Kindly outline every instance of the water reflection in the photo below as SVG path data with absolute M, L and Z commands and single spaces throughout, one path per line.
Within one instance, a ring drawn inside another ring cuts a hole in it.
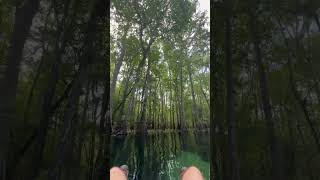
M 112 146 L 111 153 L 111 160 L 112 166 L 118 166 L 126 163 L 129 167 L 129 179 L 136 180 L 178 180 L 181 167 L 186 166 L 195 165 L 202 171 L 207 180 L 209 177 L 209 171 L 210 167 L 209 160 L 209 134 L 202 132 L 200 133 L 155 133 L 147 135 L 130 136 L 122 137 L 112 137 L 111 140 Z

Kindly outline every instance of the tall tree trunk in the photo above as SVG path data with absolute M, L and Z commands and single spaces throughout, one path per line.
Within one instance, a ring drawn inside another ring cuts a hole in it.
M 173 87 L 173 83 L 171 83 L 173 79 L 172 78 L 172 73 L 170 68 L 169 70 L 169 79 L 170 81 L 169 86 L 170 106 L 170 110 L 169 108 L 170 114 L 170 119 L 172 122 L 172 129 L 175 129 L 175 118 L 174 107 L 173 92 L 171 91 L 174 91 Z
M 127 120 L 129 116 L 124 116 L 124 110 L 126 102 L 127 96 L 129 89 L 130 77 L 131 77 L 133 72 L 133 68 L 132 68 L 129 73 L 130 74 L 126 76 L 124 82 L 123 94 L 121 102 L 120 101 L 121 105 L 119 112 L 119 116 L 120 122 L 119 124 L 123 129 L 125 133 L 127 130 Z M 135 87 L 133 87 L 132 91 L 135 91 Z M 110 106 L 110 109 L 112 109 L 112 106 Z M 111 104 L 111 99 L 110 101 Z M 114 116 L 116 115 L 115 113 Z M 110 97 L 111 98 L 111 94 Z
M 226 117 L 228 125 L 228 133 L 229 155 L 231 159 L 231 180 L 240 180 L 240 173 L 238 156 L 237 139 L 237 122 L 235 118 L 235 100 L 234 93 L 233 76 L 232 63 L 233 59 L 232 54 L 232 41 L 231 37 L 232 31 L 232 0 L 226 0 L 225 2 L 226 14 L 225 19 L 225 25 L 226 29 L 225 34 L 225 46 L 226 68 Z
M 146 76 L 146 77 L 143 88 L 142 93 L 142 105 L 140 114 L 140 118 L 138 124 L 138 132 L 142 132 L 144 133 L 146 129 L 145 130 L 145 125 L 146 107 L 147 103 L 148 95 L 149 88 L 148 87 L 150 83 L 151 77 L 150 70 L 151 72 L 151 60 L 149 57 L 148 62 Z
M 173 101 L 172 97 L 173 99 L 172 94 L 172 89 L 171 84 L 170 82 L 169 97 L 170 97 L 169 102 L 169 119 L 171 122 L 172 123 L 171 128 L 174 129 L 174 114 L 173 116 L 174 112 L 172 111 L 173 109 L 173 102 L 171 101 Z
M 0 83 L 0 134 L 0 175 L 0 179 L 6 179 L 7 160 L 9 149 L 9 138 L 10 122 L 15 118 L 14 111 L 15 105 L 18 80 L 20 69 L 20 64 L 22 59 L 22 55 L 25 42 L 33 19 L 39 7 L 39 0 L 28 0 L 20 7 L 16 7 L 15 19 L 13 29 L 12 37 L 10 41 L 10 49 L 9 47 L 7 66 L 3 77 Z
M 120 52 L 119 56 L 116 61 L 115 69 L 114 70 L 110 87 L 110 109 L 114 108 L 113 107 L 114 99 L 114 94 L 116 86 L 117 78 L 120 71 L 120 69 L 122 65 L 124 58 L 126 50 L 125 42 L 124 42 L 126 38 L 128 30 L 129 30 L 129 24 L 125 26 L 125 28 L 123 36 L 121 38 L 119 46 L 120 50 Z M 111 112 L 110 116 L 112 120 L 113 118 L 113 114 Z
M 141 70 L 145 64 L 145 63 L 150 51 L 150 49 L 155 39 L 155 37 L 150 38 L 150 39 L 146 47 L 144 47 L 142 40 L 142 36 L 140 33 L 140 40 L 143 53 L 142 54 L 142 60 L 140 61 L 138 66 L 136 70 L 136 74 L 134 79 L 134 83 L 128 92 L 124 97 L 123 99 L 126 99 L 130 94 L 137 84 L 140 82 L 142 70 Z M 117 111 L 124 102 L 125 101 L 121 102 L 120 103 L 118 107 L 112 108 L 112 114 L 116 114 Z M 112 119 L 110 120 L 112 121 Z M 110 123 L 112 124 L 112 122 Z M 138 117 L 139 119 L 139 116 Z
M 209 98 L 208 99 L 207 95 L 204 90 L 202 85 L 202 81 L 200 77 L 200 89 L 206 101 L 208 107 L 210 107 Z
M 192 74 L 191 69 L 191 65 L 189 62 L 188 67 L 188 74 L 191 87 L 192 101 L 192 115 L 193 127 L 194 129 L 197 124 L 196 123 L 199 117 L 199 113 L 198 108 L 196 102 L 195 94 L 194 89 Z
M 127 118 L 129 122 L 129 120 L 133 120 L 131 119 L 129 119 L 133 117 L 135 106 L 135 100 L 136 102 L 135 95 L 135 89 L 134 89 L 129 101 L 129 105 L 128 112 L 127 111 L 126 117 L 129 117 Z M 134 118 L 133 119 L 134 121 Z
M 161 85 L 161 82 L 159 82 L 160 91 L 161 105 L 161 120 L 164 124 L 164 96 L 163 89 Z
M 181 59 L 179 60 L 180 64 L 179 76 L 180 78 L 180 101 L 179 105 L 180 117 L 180 130 L 186 130 L 187 126 L 186 121 L 184 109 L 184 97 L 183 93 L 184 89 L 183 78 L 183 64 Z
M 261 98 L 264 114 L 267 125 L 269 142 L 270 148 L 272 167 L 272 175 L 274 180 L 282 180 L 283 178 L 282 172 L 282 167 L 279 155 L 280 151 L 278 142 L 275 130 L 275 122 L 272 116 L 272 111 L 271 107 L 270 98 L 265 69 L 262 60 L 260 45 L 257 28 L 258 24 L 256 19 L 257 15 L 255 11 L 257 6 L 253 3 L 252 7 L 250 7 L 249 12 L 250 20 L 249 24 L 251 31 L 252 41 L 254 48 L 255 57 L 258 69 Z
M 90 64 L 95 57 L 95 52 L 94 48 L 97 48 L 93 42 L 97 39 L 98 29 L 99 31 L 98 25 L 99 21 L 103 21 L 106 15 L 106 9 L 108 3 L 103 0 L 96 0 L 92 13 L 87 25 L 87 32 L 86 37 L 83 44 L 86 44 L 86 49 L 84 55 L 80 60 L 80 66 L 78 76 L 75 81 L 71 89 L 70 94 L 63 117 L 63 126 L 62 133 L 60 137 L 60 141 L 58 145 L 54 166 L 49 170 L 48 177 L 49 180 L 56 180 L 60 179 L 61 168 L 65 161 L 67 149 L 70 143 L 70 138 L 73 127 L 75 122 L 74 117 L 77 113 L 77 108 L 83 84 L 87 81 L 88 75 L 88 68 Z
M 65 5 L 64 10 L 62 21 L 58 24 L 56 42 L 55 41 L 54 58 L 50 63 L 51 64 L 51 68 L 48 81 L 48 84 L 47 84 L 43 94 L 43 99 L 41 103 L 41 107 L 40 122 L 40 126 L 38 130 L 38 137 L 35 146 L 35 150 L 32 156 L 32 160 L 34 163 L 35 167 L 32 168 L 33 170 L 30 176 L 25 179 L 35 179 L 39 172 L 42 165 L 42 160 L 44 156 L 44 149 L 47 137 L 47 133 L 49 127 L 52 109 L 52 101 L 54 97 L 56 88 L 59 79 L 60 63 L 61 65 L 62 56 L 64 52 L 68 37 L 65 35 L 66 31 L 65 27 L 65 22 L 67 18 L 70 2 L 70 0 L 68 0 Z M 56 14 L 56 18 L 58 18 L 58 14 Z
M 180 94 L 178 89 L 178 85 L 176 83 L 175 88 L 175 106 L 176 121 L 178 129 L 182 130 L 181 129 L 181 110 L 180 103 L 179 99 L 180 101 L 180 97 L 179 93 Z M 175 82 L 178 82 L 178 79 L 176 75 L 175 80 Z

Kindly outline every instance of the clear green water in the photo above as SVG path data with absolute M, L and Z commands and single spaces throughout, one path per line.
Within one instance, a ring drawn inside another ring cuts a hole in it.
M 189 166 L 193 165 L 199 168 L 207 180 L 209 179 L 210 164 L 209 161 L 209 134 L 204 132 L 198 133 L 192 133 L 159 133 L 137 136 L 130 135 L 125 137 L 112 137 L 111 140 L 112 145 L 111 154 L 111 166 L 119 166 L 125 164 L 129 165 L 129 180 L 178 180 L 179 178 L 180 169 L 185 166 Z

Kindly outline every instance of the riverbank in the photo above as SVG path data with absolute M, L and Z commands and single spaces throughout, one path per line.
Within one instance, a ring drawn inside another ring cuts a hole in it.
M 146 132 L 146 134 L 150 134 L 165 133 L 169 133 L 176 132 L 174 133 L 189 132 L 209 132 L 210 130 L 210 128 L 205 128 L 201 129 L 195 128 L 190 128 L 188 129 L 183 130 L 177 129 L 164 129 L 166 130 L 160 129 L 148 129 Z M 113 132 L 112 131 L 111 136 L 120 136 L 133 135 L 139 133 L 135 130 L 129 130 L 125 132 L 124 131 L 120 132 Z

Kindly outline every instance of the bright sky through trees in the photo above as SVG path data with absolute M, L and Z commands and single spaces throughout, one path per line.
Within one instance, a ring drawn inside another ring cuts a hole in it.
M 199 9 L 202 11 L 207 11 L 207 15 L 210 19 L 210 0 L 199 0 Z

